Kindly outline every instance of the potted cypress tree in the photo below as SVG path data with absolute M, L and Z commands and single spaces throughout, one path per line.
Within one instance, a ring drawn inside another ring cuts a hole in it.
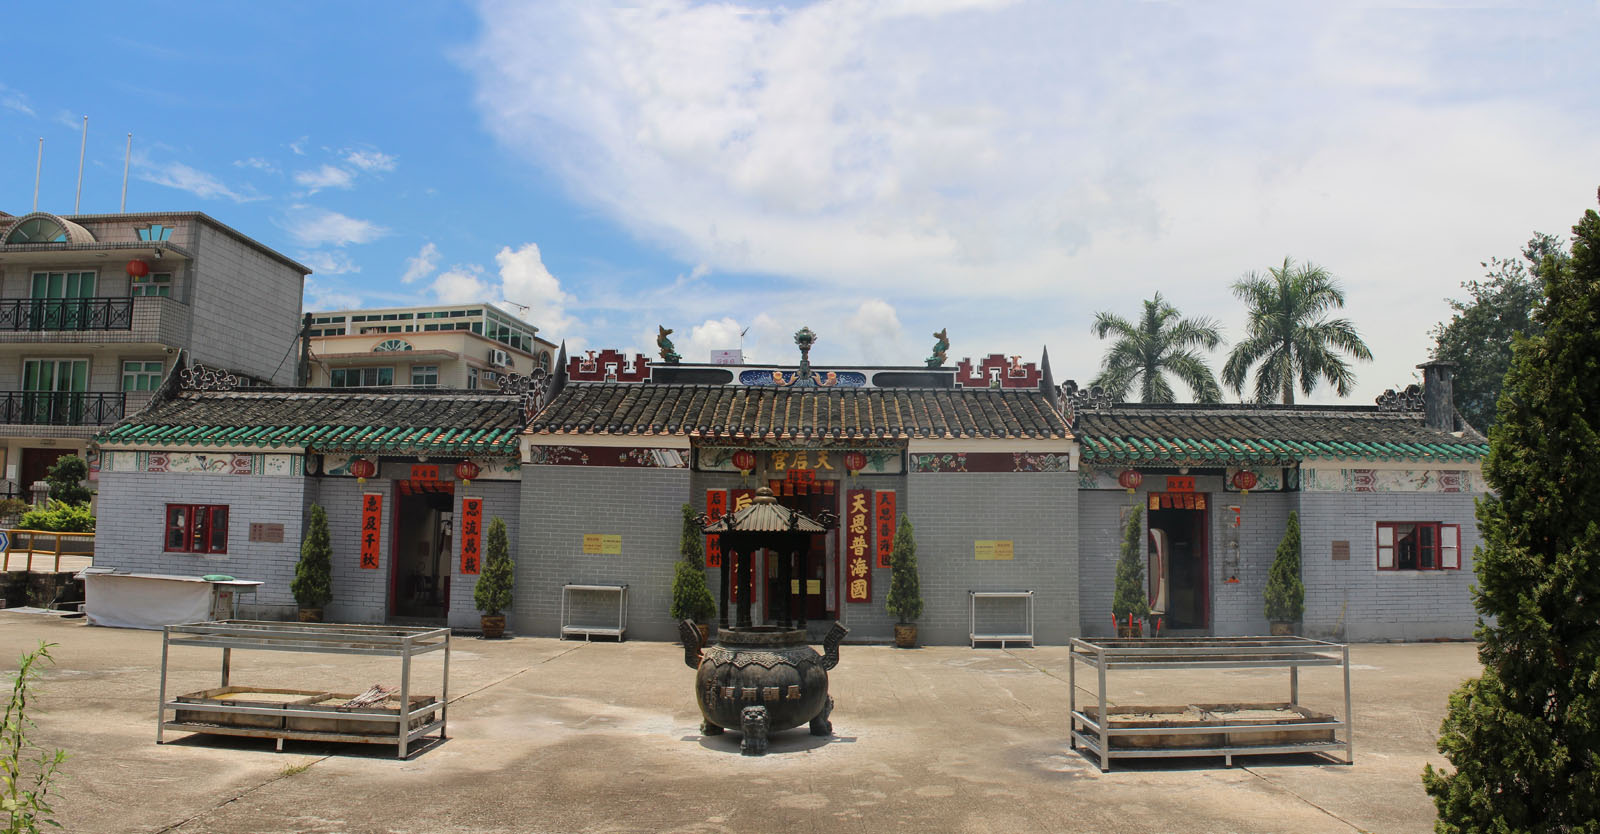
M 1286 531 L 1277 549 L 1263 593 L 1265 602 L 1264 613 L 1269 622 L 1271 635 L 1293 635 L 1304 611 L 1304 588 L 1300 575 L 1300 547 L 1301 539 L 1297 513 L 1290 511 Z
M 474 604 L 481 614 L 481 625 L 484 638 L 491 639 L 503 637 L 506 621 L 502 612 L 511 606 L 514 580 L 514 567 L 509 555 L 508 540 L 505 522 L 500 517 L 493 517 L 487 529 L 483 567 L 474 588 Z
M 291 591 L 297 603 L 299 622 L 321 622 L 323 618 L 323 607 L 331 598 L 331 547 L 326 512 L 320 505 L 312 504 L 306 533 L 302 542 L 301 553 L 291 585 Z
M 913 527 L 908 518 L 902 513 L 896 533 L 891 559 L 891 585 L 886 600 L 886 611 L 898 619 L 894 629 L 896 646 L 900 648 L 914 648 L 917 642 L 917 627 L 915 620 L 920 617 L 924 607 L 924 601 L 921 595 Z
M 1143 622 L 1150 612 L 1144 576 L 1144 560 L 1141 546 L 1143 535 L 1143 507 L 1135 505 L 1130 513 L 1124 529 L 1124 534 L 1116 570 L 1112 611 L 1118 637 L 1142 637 Z
M 689 504 L 683 504 L 683 523 L 680 541 L 680 557 L 675 567 L 670 614 L 675 621 L 689 619 L 695 622 L 700 631 L 702 646 L 709 639 L 709 620 L 716 612 L 716 604 L 708 588 L 704 567 L 703 534 L 700 529 L 695 512 Z

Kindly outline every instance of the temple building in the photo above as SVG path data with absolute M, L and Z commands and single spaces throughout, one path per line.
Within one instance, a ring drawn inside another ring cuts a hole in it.
M 856 640 L 887 640 L 894 621 L 886 610 L 891 544 L 900 523 L 914 528 L 925 609 L 918 623 L 923 643 L 955 644 L 994 634 L 1048 644 L 1110 631 L 1115 566 L 1126 518 L 1141 507 L 1147 592 L 1165 633 L 1235 635 L 1265 632 L 1261 589 L 1290 512 L 1299 513 L 1306 633 L 1359 640 L 1470 637 L 1475 620 L 1469 592 L 1484 439 L 1449 407 L 1450 366 L 1427 365 L 1424 384 L 1367 406 L 1125 405 L 1053 379 L 1047 352 L 1036 363 L 997 354 L 948 366 L 937 352 L 924 367 L 812 366 L 808 352 L 817 335 L 802 329 L 796 366 L 692 364 L 598 350 L 557 360 L 553 374 L 507 375 L 495 391 L 208 390 L 195 373 L 172 375 L 149 407 L 102 435 L 101 512 L 151 521 L 109 525 L 97 564 L 140 571 L 223 573 L 266 581 L 252 614 L 292 617 L 288 584 L 309 505 L 324 505 L 336 534 L 333 618 L 361 622 L 436 622 L 473 630 L 471 591 L 480 545 L 462 538 L 498 515 L 509 525 L 517 578 L 509 627 L 522 635 L 626 633 L 628 639 L 675 639 L 669 607 L 685 507 L 711 521 L 755 501 L 759 489 L 810 519 L 838 519 L 802 553 L 723 553 L 716 536 L 705 538 L 707 580 L 716 594 L 738 555 L 750 581 L 733 585 L 755 622 L 802 618 L 818 635 L 840 621 Z M 172 548 L 175 507 L 224 530 L 224 548 L 197 553 Z

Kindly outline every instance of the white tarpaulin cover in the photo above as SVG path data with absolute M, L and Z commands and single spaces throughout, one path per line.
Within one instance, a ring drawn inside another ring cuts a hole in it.
M 85 574 L 87 620 L 91 625 L 158 630 L 167 625 L 209 621 L 212 617 L 213 583 L 198 577 L 143 575 Z

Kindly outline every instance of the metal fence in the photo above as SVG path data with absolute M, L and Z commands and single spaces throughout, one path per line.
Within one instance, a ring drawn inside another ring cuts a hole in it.
M 11 425 L 109 425 L 122 419 L 126 413 L 126 395 L 122 392 L 68 392 L 0 391 L 0 423 Z
M 73 331 L 128 330 L 132 327 L 133 297 L 97 297 L 68 299 L 16 299 L 0 301 L 0 331 Z

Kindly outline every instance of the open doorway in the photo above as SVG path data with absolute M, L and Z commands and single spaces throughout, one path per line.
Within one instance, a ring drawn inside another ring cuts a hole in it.
M 1205 510 L 1162 508 L 1149 512 L 1149 562 L 1152 607 L 1154 616 L 1163 617 L 1165 629 L 1203 629 L 1209 627 L 1208 541 Z
M 389 611 L 391 618 L 413 621 L 436 621 L 442 625 L 448 614 L 454 483 L 447 481 L 397 480 L 394 508 Z
M 801 602 L 804 595 L 804 618 L 809 621 L 837 620 L 835 605 L 836 584 L 828 578 L 833 575 L 836 552 L 834 543 L 837 529 L 822 535 L 811 536 L 808 549 L 795 564 L 795 576 L 791 577 L 790 587 L 791 615 L 799 619 Z M 831 481 L 818 481 L 806 483 L 772 482 L 779 504 L 815 519 L 824 511 L 839 513 L 839 496 Z M 766 616 L 770 619 L 776 616 L 776 600 L 785 592 L 781 586 L 780 555 L 773 551 L 764 551 Z

